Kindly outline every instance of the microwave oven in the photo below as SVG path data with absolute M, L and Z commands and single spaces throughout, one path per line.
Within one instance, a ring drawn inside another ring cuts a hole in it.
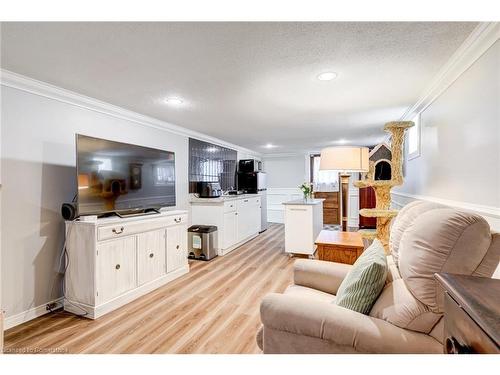
M 258 160 L 254 159 L 241 159 L 243 160 L 239 160 L 238 171 L 247 173 L 252 172 L 261 172 L 262 170 L 262 162 Z

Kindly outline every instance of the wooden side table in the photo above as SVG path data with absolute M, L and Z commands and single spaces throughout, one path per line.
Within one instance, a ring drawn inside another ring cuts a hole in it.
M 361 235 L 357 232 L 346 232 L 340 231 L 322 230 L 318 236 L 315 242 L 317 246 L 318 258 L 321 260 L 336 262 L 341 263 L 353 264 L 362 253 L 364 249 L 363 241 Z
M 444 290 L 444 353 L 452 354 L 473 353 L 500 353 L 500 280 L 488 278 L 441 273 L 434 276 Z

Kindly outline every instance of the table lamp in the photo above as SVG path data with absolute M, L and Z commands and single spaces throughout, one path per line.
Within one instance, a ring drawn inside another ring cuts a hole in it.
M 340 174 L 341 184 L 341 199 L 342 205 L 341 209 L 342 217 L 342 230 L 347 232 L 348 202 L 348 198 L 349 172 L 367 172 L 369 168 L 369 151 L 367 147 L 341 146 L 337 147 L 328 147 L 321 150 L 320 159 L 320 170 L 338 170 L 342 173 Z

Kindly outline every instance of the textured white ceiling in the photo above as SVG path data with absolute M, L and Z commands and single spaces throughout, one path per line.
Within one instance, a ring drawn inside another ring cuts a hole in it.
M 205 133 L 260 152 L 290 152 L 317 149 L 343 139 L 352 144 L 372 145 L 385 137 L 381 129 L 385 122 L 399 119 L 408 107 L 414 104 L 422 92 L 449 58 L 475 27 L 476 23 L 335 23 L 2 23 L 1 42 L 1 67 L 6 69 L 178 125 Z M 169 96 L 181 96 L 186 104 L 179 108 L 171 108 L 162 101 Z M 322 82 L 315 77 L 323 71 L 335 71 L 340 75 L 334 81 Z M 261 147 L 268 142 L 281 146 L 272 150 Z

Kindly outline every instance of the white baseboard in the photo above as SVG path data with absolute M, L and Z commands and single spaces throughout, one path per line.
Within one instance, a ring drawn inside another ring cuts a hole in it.
M 59 298 L 54 300 L 38 306 L 27 310 L 12 316 L 5 317 L 4 324 L 4 330 L 6 330 L 36 318 L 44 315 L 50 312 L 46 308 L 47 304 L 55 304 L 54 310 L 60 308 L 63 306 L 63 298 Z
M 415 195 L 396 191 L 392 191 L 392 205 L 398 209 L 413 201 L 418 200 L 432 202 L 457 208 L 462 210 L 474 212 L 484 217 L 491 227 L 492 231 L 500 232 L 500 208 L 498 207 L 474 204 L 473 203 L 451 200 L 429 196 Z
M 69 312 L 79 315 L 86 312 L 85 318 L 92 319 L 96 319 L 130 302 L 172 281 L 189 272 L 189 265 L 186 265 L 159 278 L 123 294 L 103 304 L 96 306 L 92 306 L 82 303 L 76 301 L 66 300 L 64 304 L 64 309 Z
M 241 241 L 227 248 L 223 249 L 218 249 L 218 256 L 222 256 L 226 255 L 237 248 L 241 246 L 245 243 L 255 238 L 260 234 L 258 232 L 253 234 Z

